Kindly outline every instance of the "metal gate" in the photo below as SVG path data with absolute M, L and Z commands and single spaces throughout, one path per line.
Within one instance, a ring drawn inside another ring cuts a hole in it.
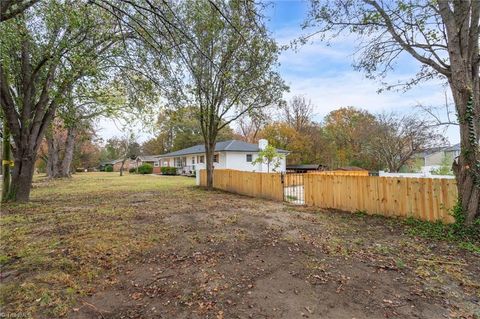
M 305 205 L 304 190 L 304 174 L 302 173 L 287 172 L 282 174 L 281 176 L 283 188 L 283 197 L 284 201 L 294 204 L 299 205 Z

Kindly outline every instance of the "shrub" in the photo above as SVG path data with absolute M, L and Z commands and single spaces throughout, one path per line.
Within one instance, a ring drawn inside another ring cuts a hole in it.
M 153 171 L 153 166 L 150 164 L 146 163 L 141 165 L 138 167 L 138 173 L 141 174 L 151 174 Z
M 164 175 L 175 175 L 177 174 L 177 170 L 176 167 L 161 167 L 161 173 Z
M 129 171 L 129 173 L 136 173 L 136 168 L 130 168 Z
M 113 166 L 111 165 L 106 165 L 104 171 L 107 172 L 113 172 Z

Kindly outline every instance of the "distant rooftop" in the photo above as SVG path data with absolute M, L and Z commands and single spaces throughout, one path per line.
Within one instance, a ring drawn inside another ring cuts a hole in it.
M 286 169 L 289 170 L 319 170 L 323 168 L 325 168 L 325 166 L 320 164 L 295 164 L 293 165 L 286 165 Z
M 443 150 L 447 152 L 452 151 L 460 151 L 460 143 L 458 143 L 454 145 L 446 148 Z
M 235 140 L 230 140 L 226 141 L 217 142 L 215 146 L 215 152 L 229 151 L 230 152 L 259 152 L 260 150 L 257 144 L 248 143 L 243 141 Z M 169 157 L 182 156 L 192 154 L 205 153 L 205 147 L 202 143 L 191 147 L 176 151 L 160 155 L 155 157 Z M 277 152 L 285 154 L 289 153 L 287 150 L 277 149 Z
M 447 152 L 460 151 L 460 144 L 458 143 L 451 146 L 447 146 L 433 147 L 417 153 L 414 155 L 417 157 L 427 157 L 433 154 L 443 151 L 443 152 Z
M 140 160 L 143 162 L 155 162 L 158 158 L 161 155 L 141 155 L 136 157 Z

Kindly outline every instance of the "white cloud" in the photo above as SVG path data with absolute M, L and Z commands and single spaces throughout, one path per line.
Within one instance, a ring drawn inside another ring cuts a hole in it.
M 329 45 L 320 41 L 315 41 L 298 48 L 296 51 L 290 50 L 283 52 L 279 59 L 281 63 L 280 72 L 285 81 L 290 87 L 290 92 L 284 95 L 287 100 L 294 95 L 303 95 L 315 105 L 316 120 L 321 121 L 323 117 L 331 111 L 344 106 L 353 106 L 365 109 L 373 113 L 394 111 L 407 113 L 419 111 L 414 107 L 419 104 L 435 106 L 444 105 L 445 93 L 445 87 L 440 79 L 422 83 L 406 92 L 398 91 L 389 91 L 377 93 L 381 86 L 379 82 L 368 79 L 360 72 L 353 70 L 352 64 L 357 41 L 353 35 L 346 35 L 334 39 Z M 384 81 L 391 83 L 404 82 L 414 75 L 413 70 L 418 67 L 420 63 L 405 55 L 397 62 L 397 69 L 391 72 Z M 293 27 L 278 30 L 275 35 L 280 44 L 286 44 L 300 35 L 302 29 Z M 445 134 L 452 143 L 459 142 L 458 128 L 451 127 Z
M 412 112 L 416 111 L 414 107 L 419 104 L 430 105 L 443 105 L 445 89 L 439 80 L 422 83 L 416 87 L 406 92 L 390 91 L 379 94 L 377 92 L 381 86 L 378 82 L 367 79 L 362 73 L 352 70 L 353 55 L 358 39 L 353 35 L 344 35 L 331 41 L 330 45 L 320 41 L 315 41 L 300 47 L 296 50 L 283 51 L 279 59 L 281 64 L 280 73 L 290 88 L 290 92 L 284 95 L 287 100 L 294 95 L 304 95 L 307 99 L 311 99 L 315 106 L 316 120 L 320 121 L 328 112 L 343 106 L 353 106 L 362 108 L 374 113 L 386 111 L 405 112 Z M 386 82 L 395 83 L 400 80 L 404 81 L 415 74 L 409 73 L 419 65 L 413 59 L 404 57 L 397 63 L 397 69 L 388 76 Z M 279 44 L 287 44 L 301 35 L 302 31 L 300 27 L 289 27 L 275 30 L 274 35 Z M 122 134 L 121 130 L 117 128 L 112 120 L 105 119 L 100 121 L 99 125 L 102 129 L 100 135 L 106 138 Z M 458 142 L 459 137 L 457 128 L 452 128 L 447 131 L 446 135 L 452 143 Z M 142 131 L 140 126 L 136 127 L 142 141 L 148 139 L 151 135 Z
M 110 118 L 102 118 L 97 121 L 96 126 L 96 133 L 106 141 L 110 138 L 115 137 L 120 137 L 124 136 L 126 131 L 125 127 L 128 127 L 128 129 L 133 131 L 133 132 L 137 138 L 138 142 L 143 142 L 147 140 L 153 136 L 147 129 L 140 124 L 136 122 L 125 123 L 121 123 L 117 120 Z

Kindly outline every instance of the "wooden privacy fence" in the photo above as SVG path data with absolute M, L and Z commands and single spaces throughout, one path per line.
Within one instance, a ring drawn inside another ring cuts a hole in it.
M 213 174 L 213 187 L 219 189 L 234 193 L 280 201 L 283 201 L 283 186 L 281 180 L 281 174 L 277 173 L 261 173 L 240 171 L 225 169 L 215 169 Z M 206 170 L 200 170 L 200 185 L 206 186 Z
M 307 174 L 319 175 L 323 175 L 342 176 L 369 176 L 369 172 L 367 171 L 312 171 L 314 172 L 308 172 Z
M 314 171 L 312 172 L 308 172 L 304 174 L 300 173 L 288 173 L 284 174 L 284 187 L 303 185 L 304 181 L 303 177 L 305 174 L 314 175 L 320 175 L 343 176 L 369 176 L 369 171 Z
M 375 177 L 371 176 L 340 176 L 328 175 L 306 174 L 304 180 L 305 203 L 310 206 L 315 206 L 325 208 L 332 208 L 349 211 L 364 211 L 371 214 L 377 214 L 388 216 L 412 217 L 423 220 L 432 221 L 440 220 L 448 224 L 454 221 L 449 211 L 455 204 L 457 197 L 456 181 L 448 179 L 408 178 Z
M 411 178 L 329 174 L 325 172 L 310 173 L 302 174 L 301 179 L 293 175 L 285 174 L 282 181 L 282 174 L 248 172 L 224 169 L 214 169 L 214 187 L 230 192 L 280 201 L 284 200 L 284 190 L 292 188 L 302 188 L 303 201 L 306 205 L 324 208 L 331 208 L 354 212 L 359 211 L 387 216 L 410 217 L 428 221 L 440 221 L 451 224 L 454 220 L 450 213 L 457 199 L 457 191 L 455 181 L 450 179 Z M 206 186 L 206 170 L 200 170 L 200 185 Z

